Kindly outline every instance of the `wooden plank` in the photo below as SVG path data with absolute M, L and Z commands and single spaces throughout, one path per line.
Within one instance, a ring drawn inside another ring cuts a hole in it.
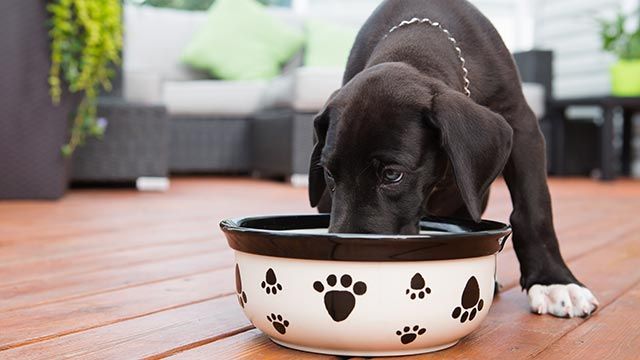
M 436 358 L 449 359 L 494 358 L 523 359 L 531 357 L 540 352 L 567 333 L 584 323 L 585 319 L 560 319 L 549 316 L 538 316 L 528 312 L 527 298 L 518 288 L 512 288 L 494 299 L 494 303 L 487 318 L 478 330 L 468 336 L 453 348 L 432 354 L 417 356 L 416 359 L 427 359 Z M 571 268 L 578 277 L 584 279 L 598 297 L 602 310 L 619 296 L 640 281 L 640 244 L 637 240 L 637 235 L 633 232 L 570 263 Z M 597 312 L 593 318 L 602 316 Z
M 194 349 L 179 353 L 171 359 L 187 360 L 212 359 L 265 359 L 284 360 L 289 359 L 293 360 L 300 359 L 339 359 L 338 357 L 315 354 L 284 348 L 272 342 L 258 330 L 254 329 L 219 341 L 201 346 Z
M 523 343 L 534 347 L 542 342 L 540 338 L 549 337 L 553 339 L 553 335 L 559 337 L 565 334 L 558 329 L 569 331 L 579 325 L 581 319 L 566 320 L 553 318 L 548 316 L 538 316 L 528 313 L 526 296 L 515 288 L 498 297 L 491 311 L 490 317 L 481 328 L 453 349 L 443 351 L 438 353 L 414 357 L 419 359 L 438 358 L 448 359 L 453 358 L 467 359 L 472 358 L 503 358 L 515 359 L 531 357 L 531 353 L 521 354 L 515 350 L 521 348 L 517 345 L 513 346 L 507 345 Z M 607 293 L 601 296 L 601 303 L 604 307 L 611 300 L 610 296 L 615 296 L 616 291 L 621 292 L 632 281 L 640 279 L 640 270 L 637 269 L 640 264 L 640 259 L 628 258 L 627 250 L 632 249 L 640 250 L 640 245 L 636 243 L 635 238 L 633 234 L 626 236 L 615 248 L 607 247 L 602 247 L 585 258 L 581 258 L 570 264 L 587 278 L 597 277 L 598 283 L 591 287 L 596 291 L 603 287 L 610 286 Z M 594 260 L 609 258 L 628 259 L 626 263 L 619 264 L 620 268 L 616 269 L 605 264 L 600 267 L 592 268 Z M 224 341 L 219 341 L 191 351 L 199 351 L 197 357 L 204 358 L 214 349 L 225 349 Z M 620 271 L 636 268 L 635 272 L 614 286 L 607 282 L 607 276 L 615 276 Z M 517 341 L 505 340 L 516 329 Z M 521 324 L 514 326 L 509 320 L 513 318 L 522 319 Z M 491 336 L 493 341 L 483 340 L 473 340 L 477 337 Z M 536 324 L 543 322 L 539 329 L 531 330 L 531 323 Z M 495 344 L 499 342 L 504 345 L 496 351 Z M 497 317 L 505 319 L 494 320 L 498 311 L 502 312 Z M 232 354 L 238 356 L 243 352 Z M 595 276 L 595 272 L 599 272 L 599 276 Z M 545 330 L 548 326 L 552 331 Z M 474 344 L 469 344 L 470 339 Z M 601 315 L 597 314 L 594 319 Z M 510 311 L 505 312 L 505 308 Z
M 571 210 L 574 214 L 577 213 L 581 216 L 576 216 L 560 214 L 556 216 L 556 221 L 560 223 L 556 228 L 556 232 L 562 251 L 564 245 L 577 242 L 591 241 L 595 244 L 600 244 L 604 241 L 609 241 L 611 236 L 608 226 L 610 226 L 618 233 L 636 225 L 633 221 L 633 211 L 635 208 L 631 206 L 620 206 L 615 209 L 592 207 L 597 209 L 586 212 L 580 210 L 581 207 L 587 206 L 587 204 L 582 204 L 575 209 Z M 503 251 L 514 248 L 512 241 L 508 241 Z M 606 227 L 601 226 L 606 223 Z
M 6 202 L 0 209 L 0 240 L 9 238 L 15 241 L 37 237 L 42 239 L 75 235 L 91 234 L 97 231 L 107 231 L 119 228 L 151 226 L 158 223 L 198 218 L 219 220 L 223 218 L 241 216 L 248 213 L 311 212 L 306 199 L 306 190 L 293 188 L 286 184 L 272 182 L 230 178 L 215 180 L 216 186 L 211 186 L 212 180 L 191 180 L 179 181 L 169 192 L 162 194 L 141 193 L 134 191 L 75 191 L 57 203 L 29 202 Z M 252 190 L 263 194 L 259 197 L 264 201 L 248 202 L 224 201 L 224 199 L 242 199 L 250 185 Z M 38 232 L 28 231 L 38 225 Z M 145 211 L 132 211 L 132 209 L 145 209 Z M 176 211 L 179 209 L 189 209 L 189 211 Z
M 242 313 L 235 294 L 216 299 L 164 311 L 135 319 L 136 326 L 131 326 L 129 322 L 121 322 L 28 345 L 0 352 L 0 359 L 15 359 L 44 360 L 67 357 L 75 357 L 85 359 L 111 359 L 124 358 L 139 359 L 164 354 L 166 355 L 220 339 L 252 328 Z
M 624 294 L 604 309 L 598 315 L 591 318 L 580 326 L 561 338 L 535 357 L 535 359 L 546 360 L 581 359 L 617 360 L 636 359 L 640 356 L 640 313 L 638 309 L 640 302 L 640 284 L 638 282 L 632 290 Z
M 81 353 L 94 358 L 140 357 L 167 354 L 185 350 L 184 354 L 196 351 L 203 345 L 209 348 L 241 334 L 228 338 L 248 325 L 235 303 L 235 294 L 227 297 L 228 304 L 208 310 L 194 309 L 201 302 L 183 302 L 190 297 L 183 294 L 175 297 L 175 301 L 158 302 L 155 298 L 160 297 L 174 298 L 171 292 L 164 292 L 152 284 L 110 292 L 38 306 L 28 309 L 19 309 L 10 312 L 13 316 L 26 315 L 25 321 L 32 324 L 17 329 L 28 340 L 32 328 L 36 334 L 48 334 L 35 339 L 33 343 L 0 353 L 0 358 L 11 351 L 28 350 L 41 345 L 42 354 L 72 354 Z M 552 192 L 554 196 L 559 233 L 564 255 L 575 260 L 577 256 L 593 257 L 592 254 L 602 252 L 608 242 L 628 241 L 629 233 L 636 229 L 632 215 L 638 208 L 637 200 L 640 193 L 640 186 L 633 182 L 621 181 L 612 186 L 586 181 L 570 180 L 553 181 Z M 227 194 L 216 193 L 215 205 L 211 205 L 211 198 L 198 198 L 201 194 L 209 191 L 218 184 L 218 180 L 194 183 L 196 190 L 186 186 L 182 187 L 180 194 L 170 196 L 171 206 L 162 206 L 162 211 L 173 211 L 181 204 L 190 211 L 205 212 L 207 207 L 213 206 L 221 209 L 220 213 L 237 211 L 239 215 L 250 213 L 247 209 L 254 207 L 237 204 L 225 209 L 226 201 L 231 196 L 248 198 L 247 185 L 252 187 L 251 192 L 255 191 L 251 182 L 246 182 L 241 186 L 226 186 Z M 184 317 L 172 317 L 173 311 L 183 309 L 193 315 L 194 319 L 200 319 L 195 314 L 206 316 L 205 311 L 215 316 L 229 315 L 226 331 L 206 333 L 207 328 L 212 326 L 203 321 L 201 327 L 198 320 L 181 323 L 178 330 L 171 332 L 172 325 Z M 502 295 L 490 313 L 490 319 L 500 306 L 507 308 L 515 306 L 513 311 L 514 321 L 518 321 L 517 316 L 540 318 L 526 314 L 526 297 L 513 289 Z M 269 197 L 270 201 L 288 203 L 281 208 L 307 207 L 304 191 L 289 192 L 287 186 L 275 192 L 288 194 L 281 199 L 277 195 Z M 498 183 L 499 189 L 492 194 L 493 198 L 502 203 L 500 208 L 492 208 L 494 213 L 507 215 L 509 209 L 503 205 L 508 197 L 504 184 Z M 73 313 L 80 313 L 87 308 L 94 312 L 93 306 L 107 309 L 107 314 L 98 316 L 97 323 L 92 316 L 81 315 L 74 321 L 60 321 L 59 318 L 73 318 Z M 92 208 L 94 194 L 88 192 L 80 202 L 78 197 L 73 204 L 74 212 L 82 212 Z M 206 287 L 216 287 L 212 281 L 199 280 L 192 284 L 193 288 L 187 291 L 187 286 L 183 287 L 184 292 L 204 293 Z M 142 309 L 134 309 L 124 300 L 133 289 L 138 289 L 132 301 L 133 305 L 143 303 Z M 514 256 L 510 259 L 503 257 L 506 263 L 512 266 L 512 281 L 516 280 L 518 272 Z M 50 283 L 54 292 L 60 280 L 63 287 L 76 285 L 64 283 L 64 276 L 55 275 L 55 282 Z M 116 227 L 110 228 L 109 233 L 121 230 L 125 220 L 121 219 L 110 223 Z M 0 314 L 0 329 L 15 327 L 14 323 L 2 322 L 7 314 Z M 131 230 L 146 226 L 147 221 L 141 218 L 128 224 L 135 226 Z M 268 356 L 270 350 L 264 348 L 264 353 L 254 353 L 251 349 L 239 347 L 241 353 L 256 354 Z M 5 203 L 0 205 L 0 224 L 6 220 Z M 64 222 L 64 214 L 58 214 L 46 223 Z M 108 192 L 97 192 L 102 201 L 113 201 L 112 196 L 105 196 Z M 228 293 L 232 294 L 232 274 L 226 277 Z M 149 310 L 155 306 L 145 304 L 145 300 L 149 300 L 157 305 L 168 306 L 157 310 Z M 591 276 L 585 276 L 583 271 L 575 271 L 591 286 Z M 62 311 L 67 302 L 75 309 L 69 313 Z M 264 198 L 261 193 L 250 202 L 262 203 Z M 139 200 L 129 202 L 125 207 L 140 206 Z M 70 244 L 80 244 L 83 237 L 77 237 Z M 509 327 L 498 330 L 507 333 L 515 330 Z M 30 233 L 38 233 L 38 225 L 34 225 Z M 172 342 L 171 339 L 178 338 L 180 334 L 184 336 L 183 340 Z M 272 187 L 259 185 L 261 192 Z M 483 324 L 481 331 L 487 332 L 490 328 Z M 147 327 L 141 324 L 145 321 L 152 318 Z M 185 197 L 199 199 L 184 202 Z M 57 241 L 63 241 L 64 235 L 60 238 L 49 238 Z M 144 296 L 148 288 L 152 290 L 148 297 Z M 41 323 L 51 323 L 49 327 L 37 325 Z M 110 212 L 116 212 L 123 209 L 114 207 Z M 104 233 L 104 240 L 109 241 L 108 233 Z M 9 247 L 0 248 L 1 255 Z M 65 257 L 62 245 L 59 254 Z M 552 326 L 558 321 L 564 324 L 561 320 L 553 319 Z M 154 212 L 149 212 L 148 217 L 156 216 Z M 75 265 L 60 263 L 61 267 Z M 77 342 L 78 346 L 64 347 Z M 224 241 L 218 234 L 216 241 Z M 57 203 L 64 208 L 69 209 L 65 204 Z M 508 322 L 509 318 L 500 318 L 504 322 Z M 469 337 L 483 335 L 478 332 Z M 186 214 L 184 219 L 194 219 Z M 558 339 L 554 332 L 551 339 Z M 82 301 L 88 301 L 87 305 L 81 305 Z M 78 216 L 75 221 L 81 221 L 82 217 Z M 199 221 L 196 213 L 194 223 Z M 614 282 L 613 289 L 620 285 Z M 39 272 L 43 276 L 47 276 L 46 272 Z M 4 334 L 0 330 L 0 341 Z M 65 234 L 60 226 L 60 234 Z M 148 246 L 140 243 L 140 248 Z M 500 336 L 492 336 L 493 341 Z M 505 351 L 497 354 L 510 354 Z M 619 213 L 620 219 L 614 219 Z M 271 207 L 268 203 L 263 208 Z M 500 304 L 514 302 L 510 305 Z M 288 350 L 278 348 L 281 352 Z M 82 230 L 90 230 L 89 226 Z M 91 250 L 88 245 L 85 250 Z M 51 310 L 51 316 L 46 315 Z M 28 223 L 23 221 L 21 226 Z M 100 299 L 94 304 L 96 298 Z M 66 349 L 70 352 L 61 351 Z
M 74 354 L 88 348 L 92 350 L 86 353 L 82 352 L 83 357 L 96 358 L 108 358 L 107 354 L 120 351 L 134 357 L 146 356 L 150 350 L 143 345 L 149 342 L 149 337 L 161 339 L 171 339 L 175 338 L 173 326 L 163 327 L 158 324 L 172 324 L 178 316 L 174 316 L 170 310 L 147 316 L 63 337 L 25 347 L 19 354 L 39 353 L 36 348 L 50 349 L 43 354 L 52 355 L 51 351 L 61 350 L 60 354 Z M 186 324 L 181 324 L 178 332 L 191 334 L 188 338 L 192 340 L 207 341 L 206 335 L 210 335 L 204 329 L 208 328 L 211 324 L 199 320 Z M 237 314 L 235 328 L 239 328 L 244 320 L 235 301 L 235 297 L 233 295 L 226 306 L 210 313 L 217 314 Z M 106 345 L 98 349 L 89 345 L 96 339 L 101 339 Z M 153 346 L 155 350 L 164 349 L 164 345 L 173 346 L 173 342 Z M 149 324 L 149 320 L 159 328 L 148 328 L 143 324 Z M 107 344 L 118 343 L 118 351 Z M 204 340 L 199 340 L 198 333 L 205 334 Z M 200 310 L 187 310 L 197 314 Z M 77 344 L 77 348 L 70 348 L 71 344 Z M 185 307 L 187 309 L 198 304 Z M 152 321 L 146 318 L 153 317 Z M 156 344 L 155 340 L 150 342 Z M 7 354 L 14 354 L 12 351 Z M 134 352 L 137 350 L 142 352 Z
M 234 256 L 230 250 L 216 253 L 183 257 L 175 259 L 161 259 L 152 262 L 94 272 L 84 272 L 70 275 L 66 274 L 40 278 L 33 280 L 5 286 L 0 286 L 0 311 L 7 311 L 88 296 L 161 281 L 178 278 L 229 267 L 234 263 Z
M 50 238 L 45 240 L 36 238 L 32 238 L 15 242 L 8 239 L 0 239 L 0 264 L 6 265 L 30 261 L 75 256 L 84 256 L 103 253 L 111 251 L 120 251 L 140 247 L 180 241 L 212 239 L 217 233 L 217 222 L 213 221 L 193 220 L 167 223 L 139 228 L 128 227 L 102 232 L 96 231 L 86 235 L 68 235 L 58 238 Z M 225 243 L 219 236 L 216 242 Z
M 44 220 L 40 223 L 11 221 L 0 236 L 6 242 L 21 242 L 27 240 L 49 240 L 71 236 L 80 236 L 93 234 L 97 232 L 108 232 L 120 228 L 145 227 L 149 228 L 164 222 L 200 219 L 207 220 L 206 212 L 202 209 L 193 209 L 199 211 L 183 213 L 175 211 L 176 205 L 173 206 L 173 214 L 170 207 L 163 206 L 150 211 L 153 216 L 145 212 L 131 214 L 131 209 L 135 209 L 141 205 L 153 207 L 158 205 L 131 202 L 128 206 L 108 212 L 94 213 L 95 208 L 87 205 L 82 208 L 67 211 L 70 213 L 86 213 L 77 219 L 68 219 L 62 216 L 53 216 L 49 219 Z M 21 213 L 27 217 L 46 217 L 50 214 L 43 214 L 39 211 L 29 211 Z M 29 230 L 36 228 L 37 224 L 37 233 Z M 67 208 L 66 204 L 62 204 L 61 208 Z M 92 211 L 86 212 L 87 208 Z
M 118 268 L 147 262 L 171 259 L 183 256 L 187 256 L 205 253 L 213 253 L 217 250 L 213 242 L 208 240 L 199 241 L 171 243 L 123 251 L 69 259 L 65 258 L 45 259 L 37 261 L 6 265 L 0 265 L 0 284 L 4 287 L 26 281 L 43 280 L 52 276 L 72 275 L 113 268 Z M 3 297 L 1 292 L 0 297 Z
M 17 260 L 0 265 L 0 279 L 6 279 L 11 286 L 22 281 L 32 281 L 43 280 L 43 276 L 51 276 L 53 271 L 63 271 L 68 275 L 70 270 L 82 272 L 90 271 L 98 266 L 99 262 L 96 261 L 96 257 L 104 258 L 114 266 L 121 266 L 124 259 L 121 255 L 115 254 L 111 257 L 105 257 L 105 252 L 123 250 L 119 248 L 102 247 L 98 245 L 96 249 L 91 249 L 91 245 L 102 244 L 110 244 L 109 247 L 119 243 L 124 246 L 124 250 L 132 248 L 137 249 L 145 245 L 132 246 L 142 238 L 147 243 L 152 244 L 153 238 L 148 232 L 146 236 L 142 232 L 132 234 L 125 237 L 121 236 L 114 237 L 110 234 L 102 235 L 94 238 L 85 245 L 76 248 L 77 252 L 71 248 L 71 253 L 67 254 L 62 251 L 49 257 L 45 257 L 48 251 L 46 247 L 37 252 L 38 256 L 35 262 L 28 258 L 16 265 Z M 211 243 L 215 246 L 210 249 L 226 248 L 226 242 L 219 233 L 210 237 L 216 239 Z M 591 221 L 586 227 L 579 227 L 584 234 L 603 229 L 596 223 Z M 164 243 L 160 240 L 160 244 L 169 247 L 179 247 L 183 250 L 181 242 Z M 71 266 L 62 266 L 70 262 L 66 259 L 71 256 L 81 256 L 82 261 L 74 260 Z M 155 254 L 165 252 L 160 248 L 150 254 L 151 258 L 162 259 Z M 134 251 L 130 257 L 139 258 L 135 254 L 148 252 L 144 248 Z M 509 281 L 504 281 L 504 285 L 515 282 L 508 276 Z M 592 236 L 587 239 L 601 240 L 599 236 Z M 510 241 L 505 249 L 505 254 L 511 247 Z M 90 269 L 83 268 L 82 264 L 89 264 Z M 18 274 L 17 276 L 3 272 L 3 270 Z M 622 221 L 615 213 L 613 217 Z M 116 262 L 112 262 L 112 258 L 117 258 Z M 510 267 L 508 274 L 513 274 Z M 78 240 L 71 244 L 78 244 Z M 140 255 L 141 262 L 144 256 Z M 3 292 L 0 286 L 0 294 Z
M 552 179 L 552 188 L 556 228 L 562 253 L 567 261 L 580 257 L 593 249 L 611 242 L 632 231 L 640 229 L 640 225 L 634 220 L 640 195 L 638 183 L 621 180 L 611 183 L 597 183 L 571 179 Z M 512 241 L 508 241 L 503 251 L 498 257 L 498 278 L 504 290 L 518 285 L 519 277 L 519 266 L 513 250 Z M 588 197 L 582 195 L 589 192 Z
M 132 228 L 131 224 L 121 224 L 109 226 L 105 229 L 101 227 L 113 217 L 120 218 L 130 219 L 131 215 L 128 210 L 132 207 L 136 207 L 140 206 L 140 202 L 144 203 L 153 200 L 155 206 L 156 197 L 139 197 L 137 192 L 133 192 L 133 195 L 128 195 L 136 202 L 127 201 L 123 204 L 121 199 L 117 198 L 117 202 L 111 199 L 106 206 L 113 204 L 119 205 L 116 209 L 109 212 L 103 210 L 96 215 L 93 210 L 92 212 L 82 211 L 84 207 L 91 206 L 95 203 L 90 198 L 86 199 L 87 203 L 78 200 L 73 204 L 80 209 L 70 208 L 74 210 L 70 215 L 68 211 L 59 211 L 59 207 L 69 208 L 66 199 L 60 203 L 55 203 L 55 206 L 45 203 L 37 203 L 32 206 L 39 206 L 38 209 L 43 206 L 49 211 L 57 211 L 61 216 L 52 216 L 48 215 L 44 218 L 51 218 L 51 224 L 44 226 L 40 212 L 36 212 L 33 216 L 27 216 L 23 213 L 24 209 L 14 211 L 21 214 L 20 219 L 26 218 L 30 219 L 34 217 L 39 219 L 36 227 L 31 225 L 36 225 L 31 221 L 20 229 L 20 234 L 25 235 L 20 238 L 12 240 L 4 236 L 0 236 L 0 248 L 8 242 L 21 244 L 30 243 L 42 244 L 42 235 L 43 231 L 56 226 L 61 227 L 60 231 L 57 235 L 45 236 L 46 244 L 50 244 L 53 240 L 69 242 L 69 239 L 80 238 L 84 236 L 91 237 L 102 234 L 104 236 L 119 231 L 133 231 L 137 230 L 143 234 L 148 233 L 148 229 L 155 229 L 159 236 L 166 233 L 166 229 L 167 225 L 165 219 L 158 219 L 156 206 L 152 207 L 152 214 L 146 214 L 146 218 L 153 219 L 155 222 L 138 224 Z M 499 181 L 494 188 L 492 199 L 488 215 L 489 217 L 496 218 L 494 209 L 498 207 L 498 213 L 502 214 L 499 218 L 504 221 L 508 218 L 508 213 L 510 209 L 510 202 L 508 193 L 504 187 L 504 184 Z M 207 211 L 202 211 L 203 214 L 211 214 L 208 218 L 195 221 L 188 219 L 181 221 L 173 221 L 172 224 L 181 224 L 185 221 L 194 224 L 200 221 L 207 224 L 202 226 L 203 230 L 217 228 L 217 221 L 223 217 L 227 216 L 231 216 L 226 207 L 221 207 L 221 210 L 214 211 L 212 215 L 211 210 Z M 248 204 L 243 207 L 244 213 L 255 212 L 256 205 Z M 74 213 L 80 213 L 84 217 L 75 223 L 70 221 L 69 217 L 73 217 Z M 310 211 L 306 204 L 302 203 L 299 209 L 297 205 L 290 211 L 297 210 L 306 212 Z M 175 219 L 174 212 L 174 206 L 173 205 L 161 211 L 170 213 Z M 8 251 L 4 251 L 0 253 L 0 263 L 8 261 L 3 257 Z M 28 250 L 32 254 L 39 254 L 30 247 L 20 255 L 28 254 Z M 271 212 L 278 212 L 277 204 L 268 209 Z M 198 209 L 190 208 L 189 213 L 198 215 Z M 4 220 L 6 216 L 0 217 L 0 223 L 6 224 Z M 89 225 L 85 230 L 81 231 L 77 228 Z M 89 218 L 98 223 L 86 223 Z M 83 195 L 95 196 L 94 191 Z M 168 201 L 163 197 L 163 201 L 172 204 L 174 201 Z M 222 196 L 220 193 L 215 192 L 216 196 Z M 7 206 L 0 206 L 0 211 Z M 174 231 L 184 231 L 179 228 Z M 110 242 L 103 242 L 100 244 L 107 244 Z M 252 183 L 252 188 L 256 185 Z M 300 202 L 300 197 L 296 199 Z M 190 202 L 186 200 L 186 205 Z M 564 203 L 560 201 L 560 206 Z M 103 193 L 97 193 L 98 196 Z M 283 186 L 279 185 L 278 189 Z M 163 194 L 168 196 L 171 194 Z M 284 208 L 292 208 L 288 206 Z M 286 189 L 290 191 L 293 189 Z
M 132 344 L 120 344 L 120 350 L 124 353 L 148 356 L 148 353 L 141 354 L 136 352 L 138 348 L 136 341 L 144 342 L 146 337 L 151 336 L 155 336 L 159 338 L 171 338 L 174 336 L 170 333 L 166 333 L 166 329 L 160 328 L 154 331 L 145 328 L 144 323 L 146 317 L 142 317 L 126 321 L 91 330 L 51 340 L 44 343 L 34 344 L 30 346 L 35 346 L 46 343 L 49 348 L 56 349 L 69 342 L 81 344 L 85 344 L 98 337 L 109 343 L 124 341 L 120 339 L 114 339 L 109 335 L 111 327 L 120 328 L 128 328 L 134 335 L 127 337 L 127 341 Z M 242 324 L 243 316 L 239 313 L 239 309 L 236 305 L 234 309 L 221 309 L 221 311 L 230 312 L 238 312 L 236 331 L 246 324 Z M 197 334 L 201 332 L 199 323 L 193 323 L 181 330 Z M 517 277 L 517 264 L 514 254 L 508 262 L 513 270 L 512 274 L 514 281 Z M 162 352 L 160 353 L 173 351 L 172 343 L 169 342 L 160 346 L 156 346 L 156 350 Z M 585 251 L 589 251 L 580 244 L 581 236 L 577 236 L 571 240 L 576 244 L 575 249 Z M 212 340 L 209 338 L 200 338 L 194 335 L 191 340 L 197 344 Z M 611 232 L 607 242 L 618 238 L 617 232 Z M 138 333 L 140 328 L 144 328 L 144 337 L 137 337 L 134 333 Z M 157 323 L 171 323 L 171 317 L 169 314 L 164 320 Z M 163 312 L 151 316 L 162 317 Z M 623 227 L 615 227 L 621 231 L 626 229 Z M 101 356 L 105 353 L 99 352 L 95 356 Z M 121 334 L 121 331 L 113 331 L 114 334 Z M 96 331 L 100 334 L 96 336 Z M 596 236 L 598 239 L 602 236 Z M 520 310 L 526 313 L 526 310 Z
M 173 308 L 214 298 L 233 293 L 233 273 L 231 268 L 165 281 L 143 286 L 128 288 L 107 293 L 60 302 L 0 313 L 0 329 L 12 329 L 0 332 L 0 350 L 6 349 L 52 338 L 147 315 Z
M 558 233 L 560 247 L 565 260 L 568 262 L 578 258 L 597 248 L 614 241 L 620 237 L 633 232 L 640 230 L 640 225 L 634 221 L 635 216 L 633 211 L 625 211 L 625 209 L 619 209 L 616 211 L 608 211 L 604 209 L 602 214 L 600 214 L 599 221 L 590 220 L 585 223 L 579 222 L 579 226 L 564 230 Z M 519 286 L 520 268 L 511 241 L 509 241 L 503 250 L 498 256 L 497 268 L 498 280 L 501 286 L 501 291 L 505 291 L 513 287 Z M 565 217 L 560 216 L 559 219 L 565 221 Z
M 620 217 L 625 217 L 631 220 L 634 210 L 638 208 L 637 203 L 640 194 L 637 190 L 637 183 L 624 180 L 619 180 L 611 184 L 605 183 L 596 183 L 582 179 L 552 179 L 553 183 L 551 189 L 553 201 L 553 211 L 555 215 L 555 228 L 562 245 L 566 237 L 586 234 L 590 231 L 597 231 L 601 229 L 598 224 L 615 220 L 619 223 L 629 222 Z M 500 178 L 492 188 L 489 204 L 483 218 L 509 223 L 509 218 L 511 210 L 511 199 L 504 182 Z M 505 250 L 512 248 L 512 242 L 510 241 L 505 245 Z M 589 193 L 589 197 L 583 196 L 585 191 Z
M 603 246 L 616 241 L 621 237 L 632 236 L 640 230 L 640 224 L 634 221 L 633 212 L 628 212 L 623 215 L 616 213 L 612 216 L 606 217 L 603 216 L 602 222 L 596 222 L 580 227 L 574 231 L 569 231 L 565 232 L 559 236 L 560 247 L 565 260 L 568 262 L 579 258 Z M 512 287 L 519 286 L 519 279 L 520 275 L 519 264 L 513 248 L 506 248 L 498 256 L 498 278 L 503 290 L 507 290 Z

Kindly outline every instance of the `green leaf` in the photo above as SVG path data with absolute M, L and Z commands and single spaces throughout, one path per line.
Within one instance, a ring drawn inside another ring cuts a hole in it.
M 630 17 L 638 17 L 640 12 L 636 11 L 625 15 L 620 9 L 612 20 L 596 19 L 599 25 L 599 33 L 601 40 L 603 50 L 615 54 L 621 59 L 640 59 L 640 48 L 639 50 L 640 35 L 635 35 L 640 32 L 640 28 L 633 33 L 630 33 L 625 30 L 625 24 Z
M 51 17 L 47 24 L 51 41 L 51 65 L 49 77 L 50 93 L 55 104 L 60 99 L 62 83 L 72 92 L 82 92 L 84 97 L 76 112 L 73 122 L 70 142 L 61 149 L 65 156 L 70 155 L 76 147 L 83 144 L 88 136 L 102 136 L 103 130 L 96 122 L 98 87 L 103 86 L 108 90 L 114 71 L 109 68 L 120 62 L 120 53 L 122 45 L 122 6 L 120 0 L 51 0 L 46 8 Z
M 66 144 L 61 147 L 61 152 L 64 157 L 69 157 L 72 153 L 73 152 L 70 145 L 68 144 Z

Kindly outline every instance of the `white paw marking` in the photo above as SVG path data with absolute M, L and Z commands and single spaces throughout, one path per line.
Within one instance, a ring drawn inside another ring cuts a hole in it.
M 589 289 L 575 284 L 569 284 L 565 285 L 550 285 L 546 286 L 540 285 L 534 285 L 529 289 L 528 294 L 531 311 L 538 314 L 550 314 L 559 317 L 583 317 L 588 316 L 596 310 L 599 305 L 598 301 Z

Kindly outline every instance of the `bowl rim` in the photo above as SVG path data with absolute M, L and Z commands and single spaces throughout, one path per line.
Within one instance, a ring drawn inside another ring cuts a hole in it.
M 415 261 L 459 259 L 492 255 L 500 251 L 511 232 L 511 226 L 496 221 L 482 220 L 478 223 L 468 220 L 438 217 L 427 217 L 420 221 L 422 229 L 435 229 L 446 233 L 409 235 L 387 235 L 340 233 L 314 233 L 296 232 L 290 230 L 320 228 L 329 224 L 329 214 L 298 214 L 296 215 L 277 215 L 255 216 L 227 219 L 220 222 L 220 227 L 227 239 L 229 246 L 235 250 L 252 254 L 288 258 L 319 260 L 358 261 Z M 261 224 L 262 228 L 254 226 L 250 224 Z

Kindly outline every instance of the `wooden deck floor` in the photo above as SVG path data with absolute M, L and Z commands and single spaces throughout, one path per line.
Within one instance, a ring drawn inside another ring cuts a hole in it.
M 60 202 L 0 202 L 0 359 L 56 359 L 70 357 L 86 359 L 119 359 L 176 357 L 182 359 L 272 358 L 277 359 L 331 358 L 284 349 L 272 343 L 245 319 L 234 295 L 233 256 L 217 226 L 221 218 L 252 214 L 309 212 L 305 189 L 295 189 L 283 184 L 231 178 L 214 179 L 174 179 L 170 192 L 162 194 L 140 193 L 130 190 L 74 190 Z M 640 183 L 626 180 L 609 183 L 570 179 L 551 181 L 556 225 L 564 255 L 577 276 L 590 286 L 599 298 L 602 308 L 589 319 L 559 319 L 528 314 L 525 296 L 517 285 L 518 267 L 510 244 L 499 256 L 499 277 L 504 287 L 481 328 L 451 349 L 417 358 L 476 359 L 638 359 L 640 351 Z M 506 221 L 511 205 L 505 185 L 500 182 L 494 186 L 487 218 Z

